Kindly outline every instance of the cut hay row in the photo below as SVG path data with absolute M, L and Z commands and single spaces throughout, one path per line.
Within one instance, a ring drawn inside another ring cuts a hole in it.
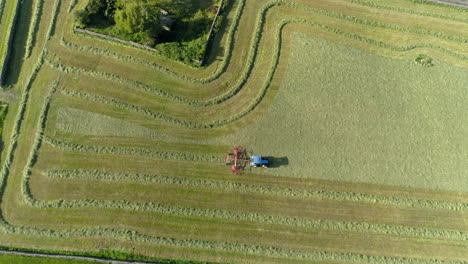
M 435 210 L 445 210 L 460 211 L 464 212 L 468 211 L 468 203 L 434 200 L 428 200 L 387 196 L 352 192 L 344 192 L 320 190 L 313 190 L 273 187 L 248 184 L 219 180 L 197 179 L 181 177 L 146 174 L 122 173 L 97 170 L 76 170 L 52 169 L 42 173 L 49 178 L 68 179 L 81 179 L 92 180 L 115 181 L 131 181 L 156 184 L 172 184 L 186 186 L 193 186 L 218 190 L 246 192 L 268 195 L 325 200 L 363 202 L 371 204 L 379 204 L 393 206 L 403 208 L 421 208 Z
M 239 82 L 234 85 L 229 91 L 222 95 L 205 101 L 193 100 L 175 95 L 155 87 L 132 80 L 127 79 L 111 74 L 75 67 L 70 67 L 51 62 L 47 62 L 53 67 L 59 69 L 65 72 L 72 72 L 76 74 L 82 74 L 94 77 L 117 82 L 180 103 L 199 106 L 208 106 L 216 104 L 220 104 L 236 95 L 240 91 L 250 75 L 252 70 L 258 49 L 258 45 L 260 41 L 262 27 L 266 13 L 269 9 L 276 5 L 282 5 L 302 10 L 318 13 L 337 18 L 343 19 L 357 23 L 376 27 L 387 28 L 405 32 L 409 32 L 434 36 L 435 37 L 463 42 L 468 42 L 468 39 L 459 36 L 449 35 L 442 33 L 419 29 L 404 28 L 368 20 L 307 7 L 307 6 L 280 0 L 271 2 L 263 7 L 257 23 L 256 29 L 247 60 L 246 68 L 241 75 Z M 317 27 L 325 31 L 363 42 L 378 47 L 387 49 L 398 52 L 406 52 L 414 49 L 427 48 L 435 49 L 447 54 L 463 60 L 468 60 L 468 56 L 450 50 L 437 45 L 426 43 L 399 46 L 369 38 L 356 34 L 348 32 L 322 24 L 304 20 L 292 19 L 288 22 L 305 23 Z M 89 47 L 84 49 L 102 54 L 109 52 Z M 114 53 L 109 53 L 111 56 L 123 58 Z M 271 66 L 276 68 L 276 64 Z M 62 43 L 69 43 L 62 41 Z
M 40 208 L 107 208 L 145 211 L 176 215 L 195 216 L 227 219 L 239 221 L 256 221 L 269 224 L 278 224 L 299 227 L 316 228 L 341 231 L 372 232 L 402 236 L 408 236 L 464 240 L 468 240 L 468 233 L 462 232 L 423 228 L 417 228 L 402 226 L 394 226 L 378 224 L 324 220 L 315 220 L 277 216 L 272 216 L 255 213 L 245 213 L 211 209 L 190 208 L 175 206 L 171 206 L 148 202 L 147 203 L 112 200 L 113 201 L 85 199 L 87 200 L 64 200 L 42 201 L 36 200 L 32 195 L 29 189 L 29 180 L 31 173 L 31 169 L 34 164 L 42 139 L 49 99 L 46 99 L 39 122 L 33 150 L 32 150 L 28 161 L 23 171 L 22 188 L 22 196 L 26 204 Z M 44 141 L 49 142 L 49 140 L 46 136 Z
M 381 47 L 391 50 L 400 52 L 407 51 L 419 48 L 440 48 L 440 50 L 458 57 L 468 59 L 468 57 L 462 54 L 455 53 L 449 50 L 429 44 L 422 44 L 401 46 L 397 46 L 369 38 L 356 34 L 347 32 L 315 22 L 302 19 L 287 19 L 281 21 L 276 33 L 277 40 L 273 53 L 273 60 L 265 82 L 257 96 L 245 109 L 236 114 L 224 119 L 203 123 L 197 123 L 189 121 L 181 120 L 137 106 L 128 104 L 111 98 L 72 91 L 62 91 L 62 94 L 69 96 L 77 97 L 85 100 L 103 103 L 148 116 L 155 119 L 162 120 L 180 126 L 188 128 L 195 128 L 199 129 L 219 127 L 238 120 L 253 110 L 261 101 L 266 93 L 278 63 L 281 41 L 281 31 L 284 26 L 289 23 L 302 23 L 310 26 L 317 27 L 324 31 L 344 36 L 348 38 L 361 41 L 374 46 Z M 230 91 L 228 96 L 223 95 L 221 101 L 236 94 L 241 87 L 236 87 Z M 50 62 L 52 67 L 68 72 L 70 68 Z M 252 55 L 246 65 L 253 65 L 253 60 L 256 55 Z M 263 7 L 266 10 L 276 4 L 276 2 Z M 88 70 L 78 68 L 77 72 L 87 72 Z M 216 98 L 205 102 L 214 102 L 219 103 Z M 250 72 L 252 66 L 248 67 L 247 72 Z M 260 33 L 259 31 L 256 39 L 260 38 Z M 257 45 L 251 48 L 257 50 Z M 260 24 L 263 24 L 262 19 Z
M 383 4 L 372 1 L 366 0 L 349 0 L 353 3 L 374 8 L 388 10 L 401 12 L 403 13 L 419 15 L 424 16 L 438 18 L 455 21 L 459 22 L 468 23 L 468 18 L 459 17 L 445 14 L 441 13 L 437 13 L 412 9 L 401 7 Z
M 310 7 L 300 4 L 288 2 L 288 6 L 293 6 L 301 10 L 315 13 L 347 21 L 358 24 L 377 28 L 388 29 L 400 32 L 407 32 L 422 35 L 435 37 L 441 39 L 449 40 L 464 43 L 468 43 L 468 38 L 455 35 L 438 32 L 420 28 L 408 27 L 404 27 L 396 25 L 383 23 L 378 21 L 360 18 L 353 16 L 343 14 Z
M 4 83 L 8 69 L 7 64 L 8 66 L 10 56 L 11 54 L 11 50 L 16 29 L 17 21 L 19 14 L 19 10 L 23 1 L 17 0 L 14 5 L 12 10 L 6 10 L 12 12 L 11 16 L 11 20 L 7 21 L 3 21 L 2 25 L 5 24 L 8 26 L 4 28 L 6 36 L 0 40 L 3 42 L 0 46 L 1 47 L 0 52 L 0 87 L 4 86 Z M 8 19 L 8 16 L 2 16 L 2 19 Z M 5 8 L 6 3 L 3 4 Z M 2 9 L 2 13 L 5 11 Z
M 145 65 L 153 67 L 155 69 L 178 79 L 187 81 L 193 83 L 205 84 L 213 81 L 219 78 L 225 71 L 231 59 L 232 53 L 233 40 L 239 24 L 240 19 L 244 10 L 246 0 L 236 1 L 237 6 L 235 16 L 229 29 L 225 42 L 225 47 L 223 52 L 224 58 L 218 68 L 209 76 L 205 78 L 194 78 L 171 70 L 155 63 L 145 61 L 143 59 L 125 55 L 94 47 L 85 47 L 72 44 L 71 48 L 75 48 L 79 47 L 78 50 L 92 50 L 103 55 L 107 55 L 114 58 L 118 58 L 135 62 L 140 62 Z M 74 34 L 85 38 L 94 39 L 98 38 L 91 35 L 83 34 L 73 31 Z M 99 41 L 112 42 L 112 44 L 123 45 L 123 44 L 105 39 L 99 38 Z M 65 40 L 65 43 L 71 43 Z M 158 54 L 150 53 L 152 55 L 156 55 Z
M 61 2 L 63 0 L 55 0 L 55 2 L 53 8 L 52 15 L 49 26 L 48 31 L 46 35 L 46 41 L 50 40 L 54 32 L 55 24 L 57 20 L 58 14 L 60 10 Z
M 168 92 L 159 88 L 136 81 L 125 78 L 120 77 L 116 75 L 98 71 L 91 70 L 83 68 L 69 66 L 65 66 L 51 61 L 50 60 L 46 60 L 47 65 L 51 67 L 61 71 L 65 73 L 72 73 L 74 74 L 88 76 L 114 82 L 128 86 L 138 90 L 146 92 L 151 94 L 157 96 L 179 103 L 189 105 L 203 106 L 204 104 L 202 101 L 185 98 Z
M 464 241 L 468 240 L 468 232 L 441 229 L 416 227 L 360 222 L 343 221 L 323 219 L 313 219 L 262 214 L 253 212 L 239 212 L 217 209 L 209 209 L 168 205 L 151 202 L 137 202 L 122 200 L 96 200 L 92 199 L 72 200 L 38 200 L 33 197 L 28 188 L 24 188 L 22 194 L 23 201 L 30 206 L 44 209 L 49 208 L 61 208 L 76 209 L 83 208 L 106 209 L 117 209 L 142 212 L 149 212 L 176 216 L 199 217 L 237 221 L 246 221 L 260 223 L 270 225 L 282 225 L 290 227 L 317 229 L 344 232 L 351 232 L 370 233 L 388 235 L 400 237 L 456 240 L 459 241 Z M 23 186 L 27 186 L 29 177 L 25 177 L 31 169 L 25 168 L 23 178 Z
M 28 103 L 29 94 L 32 84 L 36 77 L 45 60 L 47 50 L 43 49 L 35 65 L 31 74 L 27 80 L 25 84 L 19 104 L 19 108 L 15 119 L 13 125 L 13 127 L 9 142 L 8 148 L 6 150 L 5 160 L 2 166 L 0 173 L 0 183 L 1 181 L 0 193 L 4 193 L 5 183 L 6 185 L 6 180 L 10 171 L 10 166 L 13 160 L 14 152 L 16 149 L 18 142 L 18 138 L 21 126 L 22 121 L 24 117 L 26 106 L 27 101 Z M 61 1 L 62 0 L 57 0 L 55 6 L 56 6 L 55 11 L 49 25 L 46 38 L 48 39 L 52 33 L 52 29 L 55 24 L 56 17 L 58 14 L 58 7 Z
M 25 58 L 29 58 L 30 55 L 35 42 L 36 36 L 38 29 L 38 23 L 40 19 L 40 16 L 42 12 L 42 8 L 44 1 L 45 0 L 36 0 L 36 4 L 35 4 L 33 16 L 29 29 L 28 35 L 25 52 Z
M 206 162 L 219 162 L 223 159 L 218 156 L 212 155 L 197 154 L 180 152 L 169 152 L 157 150 L 140 148 L 128 147 L 105 146 L 83 145 L 65 142 L 55 139 L 46 136 L 44 139 L 46 143 L 55 148 L 59 149 L 63 151 L 68 151 L 86 153 L 102 154 L 125 155 L 148 157 L 152 157 L 165 159 L 180 160 L 193 161 Z
M 28 184 L 31 173 L 31 169 L 37 160 L 38 154 L 39 149 L 42 143 L 44 132 L 44 127 L 45 129 L 47 115 L 50 107 L 50 103 L 52 96 L 56 90 L 60 82 L 56 81 L 50 85 L 48 89 L 48 93 L 44 101 L 44 104 L 40 112 L 38 124 L 35 137 L 33 142 L 33 146 L 27 163 L 23 172 L 23 176 L 24 178 L 23 183 L 21 187 L 23 194 L 30 194 L 29 184 Z M 30 197 L 29 195 L 23 195 L 23 198 Z
M 440 32 L 436 32 L 424 29 L 420 29 L 408 27 L 404 27 L 388 24 L 366 19 L 361 19 L 356 17 L 309 7 L 305 5 L 293 3 L 286 1 L 275 1 L 270 4 L 287 6 L 302 10 L 352 22 L 363 25 L 380 28 L 412 33 L 422 35 L 432 36 L 437 38 L 455 41 L 464 43 L 468 43 L 468 38 L 444 33 Z M 92 52 L 96 54 L 109 56 L 120 60 L 129 61 L 152 67 L 181 79 L 191 82 L 195 82 L 198 80 L 179 74 L 173 73 L 158 65 L 141 59 L 112 52 L 107 50 L 94 47 L 75 45 L 62 39 L 62 44 L 70 48 L 79 50 Z M 455 52 L 451 52 L 439 46 L 428 44 L 421 44 L 413 46 L 392 47 L 389 43 L 388 45 L 378 45 L 396 51 L 407 51 L 416 48 L 430 48 L 439 49 L 447 53 L 465 60 L 467 56 L 458 56 Z M 240 82 L 233 90 L 220 97 L 204 103 L 205 105 L 216 104 L 226 100 L 236 94 L 244 82 Z M 261 19 L 257 21 L 256 32 L 255 36 L 259 36 L 261 30 L 260 26 L 264 21 Z M 250 53 L 248 62 L 253 63 L 256 49 L 255 49 Z M 259 41 L 258 37 L 252 41 L 252 46 L 255 46 Z M 261 12 L 266 12 L 271 6 L 267 5 Z M 242 80 L 246 78 L 247 73 L 244 72 Z M 328 31 L 333 31 L 338 32 L 330 27 Z M 247 64 L 247 68 L 251 68 L 251 64 Z M 190 102 L 188 103 L 200 104 L 196 102 Z M 265 16 L 262 13 L 260 17 Z M 355 37 L 353 39 L 361 39 Z
M 158 237 L 147 235 L 137 231 L 119 230 L 108 228 L 73 229 L 57 231 L 55 230 L 41 229 L 19 226 L 12 226 L 3 220 L 0 220 L 0 229 L 6 233 L 55 238 L 97 237 L 98 236 L 108 237 L 122 241 L 129 241 L 149 243 L 155 245 L 162 245 L 174 247 L 207 249 L 219 251 L 234 252 L 250 255 L 284 257 L 319 261 L 340 261 L 348 263 L 353 262 L 361 263 L 384 264 L 466 264 L 466 261 L 453 261 L 448 260 L 409 258 L 399 257 L 376 256 L 353 253 L 346 253 L 327 251 L 309 251 L 303 250 L 287 249 L 269 246 L 251 245 L 232 242 L 222 242 L 202 240 L 186 239 L 178 239 L 163 237 Z
M 78 0 L 71 0 L 70 3 L 68 10 L 68 13 L 72 13 L 71 12 L 78 2 Z

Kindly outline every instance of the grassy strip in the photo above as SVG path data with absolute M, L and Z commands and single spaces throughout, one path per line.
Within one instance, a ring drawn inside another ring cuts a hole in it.
M 0 250 L 4 250 L 16 252 L 34 253 L 54 255 L 72 256 L 85 257 L 97 258 L 101 259 L 130 261 L 149 262 L 153 264 L 220 264 L 220 263 L 197 261 L 177 259 L 167 259 L 151 257 L 144 256 L 140 255 L 136 255 L 132 253 L 119 250 L 115 250 L 107 249 L 96 251 L 90 251 L 86 252 L 82 251 L 72 251 L 50 250 L 23 248 L 3 246 L 0 246 Z M 85 263 L 95 263 L 91 260 L 87 260 L 89 261 Z M 57 261 L 62 261 L 63 259 L 58 258 Z M 34 263 L 30 261 L 26 263 Z
M 116 75 L 77 67 L 66 66 L 47 60 L 46 63 L 51 67 L 61 71 L 65 73 L 72 73 L 76 74 L 89 76 L 102 79 L 119 83 L 158 96 L 168 99 L 175 102 L 183 104 L 192 105 L 203 106 L 203 102 L 198 100 L 194 100 L 178 96 L 161 89 L 143 83 L 128 79 L 120 77 Z
M 468 18 L 462 18 L 442 13 L 437 13 L 425 11 L 421 11 L 416 9 L 412 9 L 401 7 L 382 4 L 373 1 L 365 0 L 349 0 L 353 3 L 374 8 L 401 12 L 403 13 L 412 14 L 430 17 L 439 18 L 455 21 L 459 22 L 468 23 Z M 422 1 L 418 1 L 419 4 Z
M 31 54 L 32 49 L 34 45 L 34 43 L 38 29 L 38 22 L 40 18 L 42 11 L 44 0 L 36 0 L 36 3 L 32 20 L 29 30 L 27 42 L 26 44 L 25 57 L 28 58 Z
M 16 2 L 16 3 L 15 7 L 13 12 L 14 12 L 6 37 L 2 40 L 5 41 L 6 39 L 6 46 L 5 51 L 0 51 L 3 56 L 0 66 L 0 87 L 3 86 L 7 71 L 8 71 L 8 67 L 7 67 L 11 53 L 11 50 L 15 33 L 18 15 L 19 15 L 19 10 L 22 3 L 22 1 L 18 0 Z
M 87 153 L 103 154 L 126 155 L 136 156 L 151 157 L 176 160 L 198 161 L 201 162 L 219 162 L 224 160 L 218 156 L 214 155 L 208 155 L 188 153 L 178 152 L 171 152 L 141 148 L 127 147 L 105 146 L 82 145 L 64 142 L 49 137 L 45 137 L 45 142 L 50 145 L 63 151 L 69 151 Z
M 0 102 L 0 140 L 1 140 L 3 133 L 3 129 L 4 123 L 7 113 L 8 109 L 8 105 Z M 3 147 L 3 143 L 0 143 L 0 150 Z
M 1 21 L 3 14 L 4 9 L 6 0 L 0 0 L 0 21 Z
M 436 210 L 468 211 L 468 204 L 460 202 L 455 202 L 406 198 L 383 196 L 364 193 L 298 189 L 271 187 L 217 180 L 198 179 L 170 176 L 143 174 L 122 173 L 96 170 L 72 170 L 54 169 L 43 172 L 44 175 L 50 178 L 69 179 L 103 180 L 108 181 L 133 181 L 145 183 L 160 184 L 171 184 L 185 186 L 194 186 L 219 190 L 246 192 L 268 195 L 287 197 L 306 198 L 322 200 L 350 201 L 357 202 L 363 202 L 373 204 L 380 204 L 406 208 L 422 208 Z
M 179 239 L 149 236 L 136 231 L 118 230 L 107 228 L 73 229 L 60 231 L 56 231 L 15 226 L 2 222 L 0 226 L 5 232 L 34 236 L 57 238 L 89 237 L 98 236 L 103 236 L 110 237 L 117 240 L 125 240 L 139 242 L 150 243 L 156 245 L 190 248 L 208 249 L 212 250 L 234 252 L 251 255 L 270 256 L 285 257 L 312 260 L 333 261 L 342 261 L 347 263 L 354 262 L 362 263 L 401 264 L 466 264 L 466 261 L 447 261 L 435 259 L 422 259 L 365 255 L 354 253 L 344 253 L 325 251 L 310 251 L 280 248 L 270 246 L 252 245 L 237 243 L 187 239 Z
M 68 13 L 72 13 L 71 12 L 78 2 L 78 0 L 71 0 L 70 3 L 68 10 Z
M 106 97 L 83 93 L 72 91 L 61 91 L 64 95 L 76 97 L 86 100 L 102 103 L 110 105 L 145 115 L 152 118 L 165 121 L 183 127 L 201 129 L 219 127 L 238 120 L 253 110 L 261 101 L 266 93 L 278 63 L 281 41 L 281 29 L 288 23 L 303 23 L 313 27 L 317 27 L 327 32 L 343 36 L 375 46 L 388 49 L 394 51 L 402 52 L 412 50 L 418 48 L 437 48 L 443 52 L 468 60 L 467 56 L 450 51 L 441 47 L 428 44 L 397 46 L 387 43 L 369 38 L 356 34 L 347 32 L 325 25 L 315 22 L 302 19 L 286 19 L 281 21 L 275 35 L 277 39 L 272 53 L 273 57 L 270 69 L 268 73 L 264 84 L 254 100 L 244 109 L 238 113 L 227 118 L 204 123 L 197 123 L 178 119 L 137 106 Z M 241 77 L 241 82 L 226 94 L 216 98 L 205 101 L 205 105 L 219 103 L 235 95 L 241 89 L 241 85 L 246 81 L 253 67 L 254 61 L 259 40 L 261 35 L 261 31 L 256 31 L 255 45 L 251 47 L 252 51 L 247 62 L 248 68 Z M 100 74 L 96 72 L 84 69 L 66 67 L 50 62 L 50 65 L 65 72 L 70 72 L 72 68 L 78 73 L 82 71 L 87 73 Z M 297 7 L 297 4 L 288 4 L 283 1 L 277 1 L 263 7 L 264 11 L 279 3 L 289 6 Z M 111 79 L 119 77 L 105 73 L 101 73 Z M 263 25 L 263 16 L 260 16 L 260 25 Z M 144 89 L 150 89 L 149 86 Z

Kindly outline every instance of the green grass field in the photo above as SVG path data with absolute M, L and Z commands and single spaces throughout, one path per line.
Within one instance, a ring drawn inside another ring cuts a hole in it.
M 161 259 L 174 259 L 173 263 L 191 263 L 184 260 L 218 263 L 293 263 L 468 264 L 468 248 L 467 137 L 468 35 L 468 12 L 463 9 L 407 0 L 368 0 L 288 1 L 246 0 L 230 1 L 226 22 L 214 39 L 206 68 L 193 68 L 139 49 L 73 32 L 72 11 L 86 6 L 85 0 L 34 0 L 22 4 L 7 82 L 11 98 L 2 136 L 6 147 L 2 150 L 0 245 L 58 252 L 87 252 L 118 251 L 114 258 L 129 259 L 139 256 Z M 233 175 L 223 163 L 225 154 L 235 145 L 242 145 L 252 153 L 270 156 L 273 163 L 271 169 L 247 169 L 242 175 Z M 433 66 L 427 67 L 414 62 L 421 53 L 431 57 Z

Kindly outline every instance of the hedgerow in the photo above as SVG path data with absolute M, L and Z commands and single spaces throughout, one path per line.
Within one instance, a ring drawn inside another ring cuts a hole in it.
M 157 64 L 148 62 L 142 64 L 151 65 L 161 71 L 169 74 L 180 79 L 185 80 L 192 82 L 204 84 L 211 82 L 220 77 L 222 73 L 224 73 L 227 67 L 232 55 L 232 48 L 234 36 L 237 31 L 238 25 L 245 6 L 245 0 L 239 0 L 241 1 L 236 1 L 238 6 L 237 5 L 235 16 L 229 29 L 226 39 L 225 44 L 225 48 L 223 54 L 225 54 L 224 58 L 219 66 L 214 73 L 207 77 L 199 79 L 191 77 L 172 71 Z M 120 54 L 111 52 L 112 56 L 113 57 L 127 56 Z M 80 34 L 81 35 L 88 38 L 97 38 L 89 35 Z M 99 53 L 104 54 L 106 50 L 104 49 L 100 49 Z M 122 43 L 114 42 L 117 44 L 123 45 Z M 101 40 L 105 40 L 106 39 L 98 38 Z M 153 52 L 149 54 L 154 55 Z M 74 31 L 77 35 L 78 33 Z
M 388 5 L 383 4 L 367 0 L 348 0 L 353 3 L 362 5 L 379 9 L 384 9 L 389 10 L 396 11 L 409 14 L 414 14 L 424 16 L 439 18 L 455 21 L 459 22 L 468 23 L 468 18 L 464 18 L 451 15 L 449 15 L 442 13 L 437 13 L 425 11 L 423 11 L 416 9 L 411 9 L 407 8 Z
M 392 197 L 388 196 L 363 193 L 349 192 L 343 192 L 320 190 L 311 190 L 273 187 L 239 183 L 235 182 L 218 180 L 198 179 L 170 176 L 147 174 L 124 173 L 95 170 L 64 170 L 55 169 L 44 171 L 43 174 L 51 178 L 74 179 L 99 180 L 112 181 L 135 181 L 144 183 L 161 184 L 172 184 L 186 186 L 193 186 L 218 190 L 246 192 L 268 195 L 299 198 L 307 198 L 321 200 L 325 200 L 348 201 L 387 205 L 403 208 L 420 208 L 438 210 L 468 211 L 468 204 L 460 202 L 417 199 L 404 197 Z
M 35 40 L 38 29 L 38 24 L 42 10 L 44 0 L 37 0 L 36 3 L 31 23 L 29 29 L 25 52 L 25 57 L 28 58 L 31 54 L 32 49 L 34 45 Z
M 82 145 L 71 143 L 65 142 L 55 139 L 49 137 L 45 137 L 45 142 L 50 145 L 63 151 L 68 151 L 90 153 L 103 154 L 126 155 L 137 156 L 150 157 L 154 157 L 166 159 L 181 160 L 193 161 L 214 162 L 218 162 L 222 160 L 220 157 L 213 155 L 196 154 L 192 153 L 176 152 L 170 152 L 158 150 L 141 148 L 128 147 L 106 146 L 86 145 Z

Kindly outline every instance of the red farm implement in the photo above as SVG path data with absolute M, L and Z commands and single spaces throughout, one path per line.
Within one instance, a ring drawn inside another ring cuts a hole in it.
M 226 158 L 225 165 L 227 166 L 231 165 L 231 171 L 236 174 L 241 173 L 250 161 L 246 152 L 244 149 L 237 147 L 232 150 L 232 153 L 228 153 L 226 154 Z

